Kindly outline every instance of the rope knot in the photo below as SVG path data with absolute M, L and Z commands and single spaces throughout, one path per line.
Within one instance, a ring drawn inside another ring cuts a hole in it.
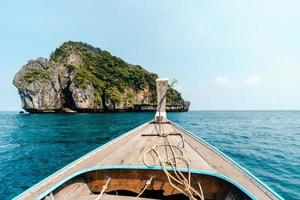
M 191 186 L 189 185 L 185 185 L 185 191 L 189 191 L 191 188 Z
M 186 190 L 184 191 L 188 191 L 192 188 L 190 187 L 192 186 L 186 185 L 184 189 Z
M 154 177 L 155 176 L 151 176 L 149 180 L 146 181 L 146 185 L 150 185 L 152 181 L 152 180 Z

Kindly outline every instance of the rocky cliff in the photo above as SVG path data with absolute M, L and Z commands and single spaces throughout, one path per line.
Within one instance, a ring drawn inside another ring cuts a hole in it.
M 108 52 L 84 43 L 78 42 L 65 42 L 51 54 L 49 60 L 45 58 L 39 58 L 35 60 L 29 60 L 15 76 L 13 82 L 18 89 L 21 99 L 23 108 L 29 112 L 61 112 L 66 111 L 89 112 L 135 111 L 142 110 L 155 110 L 156 98 L 156 93 L 155 82 L 157 75 L 149 72 L 140 66 L 129 64 L 117 57 L 113 56 Z M 167 102 L 169 111 L 187 111 L 189 106 L 189 102 L 185 102 L 178 91 L 170 88 L 167 94 Z

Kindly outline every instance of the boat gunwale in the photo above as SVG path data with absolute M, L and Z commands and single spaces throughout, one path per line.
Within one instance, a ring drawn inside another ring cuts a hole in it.
M 36 199 L 36 200 L 40 200 L 53 191 L 61 186 L 68 181 L 76 177 L 85 173 L 90 172 L 101 170 L 123 170 L 121 169 L 130 170 L 162 170 L 162 166 L 155 166 L 151 167 L 136 165 L 115 165 L 113 166 L 96 166 L 82 169 L 65 178 L 54 185 L 46 191 L 39 195 Z M 228 182 L 236 187 L 246 194 L 247 196 L 253 200 L 257 200 L 257 199 L 254 194 L 253 194 L 246 188 L 235 181 L 224 175 L 217 172 L 206 170 L 191 169 L 185 168 L 179 168 L 177 169 L 181 172 L 191 172 L 192 174 L 205 175 L 206 175 L 218 178 L 227 182 Z M 171 167 L 166 167 L 165 169 L 172 172 L 173 168 Z
M 223 152 L 200 137 L 187 130 L 181 126 L 176 123 L 172 121 L 170 121 L 170 123 L 179 129 L 197 140 L 199 140 L 213 151 L 218 154 L 222 159 L 222 155 L 225 159 L 224 160 L 235 167 L 238 167 L 239 170 L 246 173 L 249 177 L 256 181 L 257 183 L 256 183 L 249 179 L 252 182 L 258 187 L 260 186 L 256 184 L 258 183 L 266 189 L 269 192 L 273 195 L 280 200 L 285 200 L 284 198 L 267 185 L 257 177 L 254 175 L 248 170 L 239 164 L 235 161 L 231 157 L 227 155 Z M 264 192 L 265 193 L 268 195 L 268 193 Z M 229 161 L 231 162 L 228 162 Z
M 21 197 L 27 195 L 34 189 L 39 185 L 43 183 L 48 180 L 48 179 L 53 178 L 71 167 L 72 166 L 81 161 L 86 159 L 105 147 L 110 145 L 133 133 L 138 130 L 143 128 L 150 124 L 153 120 L 150 120 L 122 134 L 110 141 L 101 145 L 93 150 L 75 160 L 68 164 L 62 168 L 46 177 L 29 188 L 13 198 L 12 200 L 17 200 Z

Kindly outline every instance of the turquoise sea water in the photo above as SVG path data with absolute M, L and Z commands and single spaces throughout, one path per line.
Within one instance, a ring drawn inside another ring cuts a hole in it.
M 14 112 L 0 112 L 0 199 L 10 199 L 79 157 L 144 122 L 152 119 L 154 113 L 127 113 L 93 114 L 20 114 Z M 168 115 L 170 119 L 199 136 L 221 150 L 255 175 L 286 199 L 300 199 L 300 111 L 194 111 L 185 113 L 172 113 Z

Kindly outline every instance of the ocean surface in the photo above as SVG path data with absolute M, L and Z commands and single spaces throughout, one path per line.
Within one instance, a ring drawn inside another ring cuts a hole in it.
M 153 118 L 154 113 L 122 113 L 100 114 L 19 114 L 15 112 L 0 112 L 0 200 L 10 199 L 74 160 L 103 144 L 141 124 Z M 169 113 L 167 117 L 202 138 L 222 151 L 251 172 L 287 200 L 300 199 L 300 111 L 193 111 L 185 113 Z

